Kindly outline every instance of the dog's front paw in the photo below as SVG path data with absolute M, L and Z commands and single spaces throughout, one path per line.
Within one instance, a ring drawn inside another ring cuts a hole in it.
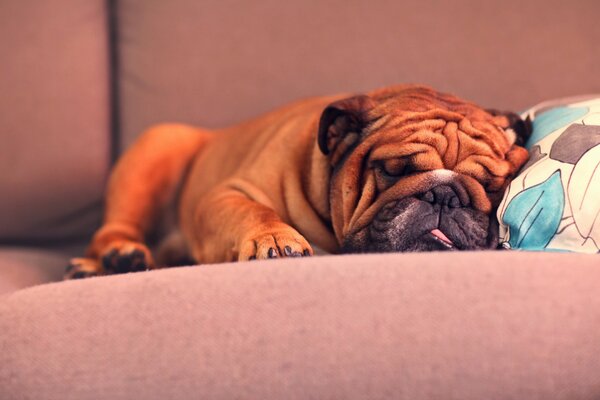
M 92 277 L 102 275 L 103 273 L 102 269 L 99 263 L 96 259 L 88 258 L 75 258 L 71 259 L 63 277 L 64 280 L 75 279 L 79 279 Z
M 292 228 L 286 225 L 283 225 L 276 228 L 268 229 L 261 229 L 248 235 L 242 242 L 238 256 L 238 261 L 243 261 L 259 259 L 270 259 L 284 257 L 297 257 L 310 256 L 314 253 L 311 247 L 304 237 Z
M 141 243 L 128 241 L 120 241 L 111 244 L 101 255 L 102 266 L 107 273 L 119 273 L 136 272 L 154 268 L 154 262 L 150 251 L 146 246 Z

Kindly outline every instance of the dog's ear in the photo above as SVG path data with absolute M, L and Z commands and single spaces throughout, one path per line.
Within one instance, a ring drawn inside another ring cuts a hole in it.
M 502 116 L 506 118 L 507 122 L 506 130 L 509 135 L 515 135 L 512 139 L 513 144 L 523 147 L 531 135 L 532 131 L 532 123 L 529 116 L 525 119 L 523 119 L 517 114 L 513 112 L 500 111 L 492 109 L 486 110 L 486 111 L 494 116 Z
M 332 157 L 338 160 L 340 155 L 357 143 L 361 137 L 362 132 L 368 122 L 367 114 L 373 108 L 375 104 L 373 99 L 366 95 L 359 95 L 352 97 L 337 101 L 331 104 L 324 109 L 320 119 L 318 135 L 318 144 L 320 149 L 325 155 L 332 154 Z
M 511 173 L 511 177 L 516 175 L 529 158 L 529 153 L 524 147 L 532 132 L 532 123 L 529 115 L 524 121 L 518 114 L 511 112 L 502 112 L 495 110 L 485 110 L 489 113 L 496 117 L 501 116 L 504 120 L 502 125 L 504 125 L 506 134 L 509 135 L 509 139 L 512 145 L 506 156 L 507 161 L 513 165 L 513 170 Z

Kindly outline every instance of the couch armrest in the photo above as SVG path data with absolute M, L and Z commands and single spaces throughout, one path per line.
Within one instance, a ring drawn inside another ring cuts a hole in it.
M 597 256 L 510 252 L 435 253 L 320 257 L 181 268 L 50 284 L 22 290 L 4 297 L 0 303 L 0 398 L 5 399 L 119 399 L 266 398 L 270 399 L 381 398 L 412 399 L 588 399 L 600 397 L 600 270 Z

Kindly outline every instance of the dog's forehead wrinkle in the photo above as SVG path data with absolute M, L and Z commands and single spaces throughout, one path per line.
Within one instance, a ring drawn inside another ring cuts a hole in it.
M 500 154 L 497 147 L 492 145 L 486 133 L 473 128 L 468 122 L 470 128 L 466 131 L 460 128 L 456 120 L 447 120 L 437 119 L 414 121 L 398 121 L 396 117 L 389 117 L 387 121 L 392 123 L 385 126 L 373 127 L 366 136 L 370 140 L 363 140 L 363 144 L 369 146 L 369 151 L 385 145 L 392 145 L 403 146 L 414 141 L 434 147 L 438 152 L 443 161 L 446 168 L 452 169 L 466 157 L 475 154 L 493 156 L 493 158 L 503 158 L 504 153 Z M 459 121 L 464 124 L 465 117 Z M 425 141 L 424 137 L 428 137 Z

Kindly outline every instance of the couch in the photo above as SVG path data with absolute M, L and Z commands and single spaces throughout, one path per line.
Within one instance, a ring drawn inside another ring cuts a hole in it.
M 600 399 L 600 259 L 595 255 L 511 251 L 354 255 L 329 255 L 300 259 L 186 267 L 60 282 L 69 257 L 80 256 L 101 218 L 103 188 L 111 165 L 143 129 L 156 122 L 175 121 L 215 127 L 237 122 L 302 96 L 359 91 L 400 82 L 422 82 L 493 108 L 521 110 L 545 99 L 600 92 L 599 4 L 596 0 L 560 1 L 380 1 L 170 0 L 54 0 L 7 0 L 0 3 L 0 135 L 0 399 L 192 399 L 196 398 L 297 399 Z

